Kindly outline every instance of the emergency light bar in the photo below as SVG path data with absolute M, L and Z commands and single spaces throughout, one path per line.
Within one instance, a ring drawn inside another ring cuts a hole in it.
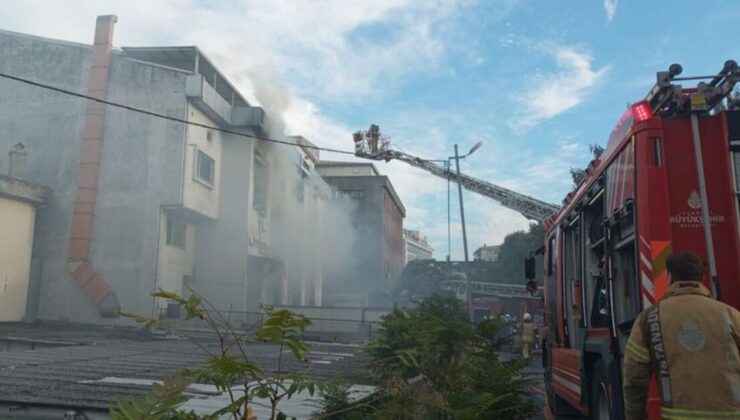
M 631 106 L 631 113 L 633 118 L 635 122 L 643 122 L 653 117 L 653 113 L 652 108 L 647 101 L 642 101 L 637 103 L 636 103 Z

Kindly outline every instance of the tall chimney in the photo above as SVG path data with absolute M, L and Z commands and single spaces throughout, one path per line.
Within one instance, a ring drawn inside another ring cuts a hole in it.
M 15 144 L 9 153 L 9 176 L 13 178 L 18 178 L 20 179 L 25 177 L 26 161 L 28 153 L 25 149 L 25 147 L 21 142 Z
M 88 261 L 92 239 L 92 231 L 97 192 L 103 142 L 106 105 L 89 99 L 86 108 L 84 130 L 80 153 L 80 160 L 78 172 L 77 189 L 68 250 L 68 270 L 84 294 L 95 304 L 100 315 L 107 317 L 115 317 L 119 315 L 120 305 L 115 293 L 99 272 Z M 107 99 L 112 49 L 113 30 L 118 18 L 114 15 L 97 16 L 88 83 L 88 95 L 103 100 Z

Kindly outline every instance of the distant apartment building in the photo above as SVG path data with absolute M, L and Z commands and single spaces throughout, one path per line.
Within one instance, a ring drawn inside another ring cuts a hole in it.
M 206 296 L 218 309 L 255 312 L 261 303 L 321 303 L 320 258 L 293 257 L 277 247 L 276 240 L 286 241 L 275 225 L 295 216 L 279 208 L 285 186 L 290 185 L 290 195 L 307 203 L 301 211 L 301 223 L 315 230 L 321 228 L 320 202 L 329 200 L 330 188 L 312 169 L 319 156 L 312 159 L 306 149 L 278 146 L 242 136 L 147 115 L 0 78 L 0 151 L 22 142 L 28 152 L 27 181 L 51 188 L 54 198 L 37 212 L 29 283 L 28 306 L 35 309 L 24 318 L 119 324 L 118 310 L 155 315 L 168 308 L 149 296 L 159 288 L 188 295 L 191 289 Z M 251 105 L 197 46 L 112 48 L 114 16 L 100 16 L 97 22 L 94 45 L 77 44 L 0 30 L 0 72 L 179 119 L 249 135 L 269 134 L 269 118 L 262 109 Z M 298 231 L 296 237 L 310 238 L 313 231 Z M 0 156 L 0 174 L 10 165 Z M 303 238 L 298 248 L 307 248 L 311 245 Z M 294 278 L 299 289 L 287 290 Z
M 474 261 L 479 261 L 494 262 L 498 260 L 498 258 L 501 246 L 488 246 L 485 244 L 481 247 L 480 247 L 474 251 Z
M 434 248 L 427 242 L 426 235 L 422 232 L 418 230 L 409 230 L 403 229 L 403 236 L 405 245 L 406 259 L 406 263 L 415 260 L 427 260 L 432 259 Z
M 333 200 L 349 200 L 352 204 L 350 224 L 352 229 L 341 240 L 350 244 L 350 253 L 346 260 L 344 271 L 337 274 L 330 280 L 324 279 L 325 304 L 348 305 L 383 306 L 388 304 L 387 297 L 390 293 L 394 282 L 405 264 L 405 246 L 403 238 L 403 219 L 405 215 L 405 208 L 387 176 L 381 176 L 373 164 L 365 163 L 321 161 L 315 167 L 332 189 Z

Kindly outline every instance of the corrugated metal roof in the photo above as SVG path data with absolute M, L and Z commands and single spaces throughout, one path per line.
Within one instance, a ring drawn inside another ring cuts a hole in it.
M 60 347 L 46 347 L 35 350 L 0 352 L 0 402 L 29 406 L 52 406 L 91 410 L 107 410 L 115 404 L 116 399 L 148 393 L 150 382 L 186 368 L 195 368 L 207 362 L 207 356 L 197 345 L 186 339 L 166 339 L 138 331 L 89 327 L 53 327 L 18 324 L 0 326 L 0 339 L 10 336 L 45 340 L 47 346 L 50 341 L 60 341 Z M 309 361 L 321 361 L 329 363 L 300 363 L 288 355 L 283 361 L 284 372 L 301 373 L 321 380 L 340 376 L 356 382 L 363 377 L 365 360 L 360 347 L 314 343 L 310 348 L 317 353 L 309 354 Z M 249 355 L 268 373 L 277 371 L 278 347 L 273 345 L 255 345 L 249 347 Z M 110 377 L 131 379 L 128 384 L 101 380 Z M 201 337 L 205 345 L 216 350 L 214 341 Z M 343 357 L 329 357 L 325 355 L 334 353 L 351 354 Z M 137 384 L 135 380 L 145 381 Z

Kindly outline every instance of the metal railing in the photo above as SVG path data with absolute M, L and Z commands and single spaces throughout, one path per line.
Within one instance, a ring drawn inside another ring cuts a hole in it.
M 495 296 L 501 298 L 507 298 L 530 299 L 537 300 L 541 299 L 541 291 L 538 291 L 533 294 L 526 290 L 526 286 L 521 285 L 483 282 L 471 282 L 472 291 L 474 294 Z M 443 290 L 452 291 L 458 293 L 464 293 L 467 289 L 466 281 L 462 280 L 448 280 L 443 282 L 441 286 Z
M 358 343 L 365 343 L 372 340 L 380 326 L 379 315 L 373 319 L 352 319 L 316 316 L 307 312 L 320 307 L 301 307 L 279 306 L 275 305 L 275 309 L 286 309 L 305 315 L 312 323 L 305 329 L 304 338 L 308 340 L 327 342 Z M 237 311 L 226 309 L 222 310 L 209 311 L 210 315 L 220 323 L 227 322 L 234 329 L 247 336 L 260 327 L 266 316 L 264 312 Z M 171 307 L 168 311 L 165 307 L 159 311 L 159 319 L 165 322 L 168 328 L 188 332 L 206 332 L 210 329 L 208 323 L 200 319 L 184 320 L 184 313 Z M 330 311 L 342 308 L 325 308 Z M 351 308 L 361 310 L 365 308 Z

